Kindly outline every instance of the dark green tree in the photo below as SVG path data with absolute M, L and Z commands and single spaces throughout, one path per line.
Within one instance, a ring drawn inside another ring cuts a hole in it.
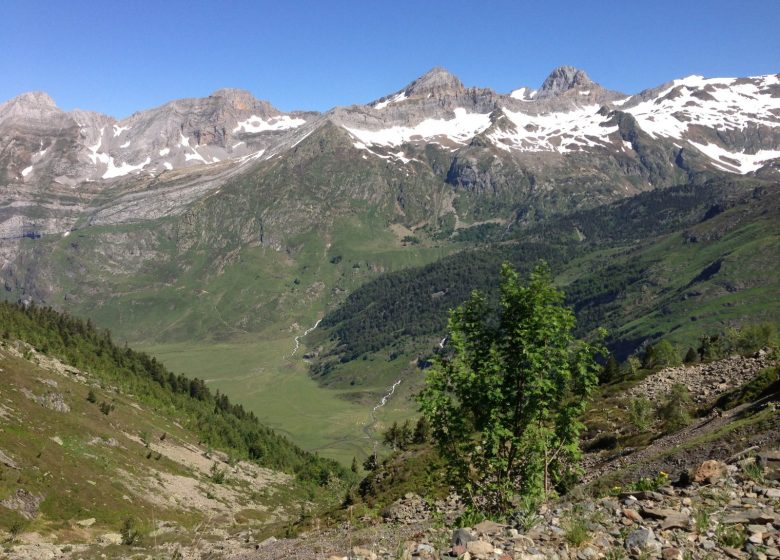
M 372 453 L 367 457 L 363 463 L 364 470 L 369 471 L 373 471 L 377 469 L 378 465 L 378 461 L 376 453 Z
M 610 355 L 607 361 L 602 369 L 599 381 L 603 384 L 605 383 L 609 383 L 616 380 L 620 374 L 620 366 L 614 355 Z
M 421 416 L 416 423 L 413 436 L 413 444 L 422 444 L 427 442 L 430 436 L 430 424 L 425 416 Z
M 391 426 L 383 435 L 383 443 L 388 446 L 395 450 L 399 448 L 400 434 L 400 429 L 397 422 L 394 422 Z
M 600 368 L 594 358 L 605 351 L 601 344 L 575 340 L 572 331 L 576 323 L 572 310 L 565 306 L 563 293 L 554 287 L 548 267 L 544 264 L 536 268 L 525 286 L 510 265 L 504 264 L 501 271 L 500 298 L 498 309 L 491 309 L 483 295 L 476 291 L 462 306 L 450 312 L 449 335 L 452 357 L 438 358 L 427 374 L 427 383 L 419 398 L 423 413 L 430 421 L 435 439 L 452 468 L 453 481 L 474 507 L 490 513 L 506 513 L 515 494 L 531 497 L 544 497 L 558 484 L 563 485 L 577 475 L 580 456 L 579 435 L 584 427 L 580 419 L 590 395 L 597 385 Z
M 696 363 L 699 359 L 699 355 L 694 348 L 690 347 L 689 348 L 684 358 L 684 362 L 687 364 Z
M 413 431 L 410 420 L 407 419 L 401 427 L 400 426 L 398 437 L 398 448 L 402 450 L 406 450 L 412 443 L 413 439 Z

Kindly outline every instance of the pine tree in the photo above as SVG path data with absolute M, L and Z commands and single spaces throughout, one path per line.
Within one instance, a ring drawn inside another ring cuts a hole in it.
M 414 444 L 421 444 L 426 443 L 430 435 L 430 424 L 425 416 L 421 416 L 416 423 L 412 440 Z
M 616 380 L 619 376 L 620 371 L 620 367 L 614 355 L 610 355 L 607 361 L 602 370 L 601 375 L 599 380 L 601 384 L 609 383 Z

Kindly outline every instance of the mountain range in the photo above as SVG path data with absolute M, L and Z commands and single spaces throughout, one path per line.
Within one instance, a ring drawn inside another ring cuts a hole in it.
M 62 112 L 45 92 L 25 93 L 0 106 L 0 181 L 6 193 L 0 228 L 4 237 L 13 237 L 27 221 L 43 233 L 64 233 L 85 217 L 92 223 L 123 223 L 179 213 L 184 206 L 213 191 L 228 177 L 289 156 L 304 139 L 336 131 L 345 147 L 358 150 L 361 157 L 395 167 L 419 166 L 441 178 L 455 190 L 498 195 L 511 199 L 565 192 L 579 203 L 610 200 L 659 186 L 668 186 L 700 172 L 773 173 L 772 161 L 780 157 L 780 78 L 776 75 L 742 78 L 684 77 L 632 96 L 608 90 L 591 81 L 585 72 L 569 67 L 556 68 L 538 89 L 522 87 L 504 95 L 485 88 L 468 88 L 443 68 L 433 69 L 404 88 L 368 104 L 338 107 L 324 113 L 298 111 L 286 114 L 245 91 L 222 89 L 205 98 L 178 100 L 119 119 L 88 111 Z M 21 204 L 31 196 L 42 198 L 33 212 Z M 137 194 L 139 189 L 150 191 L 146 205 Z M 65 202 L 74 195 L 80 200 L 76 206 Z
M 444 335 L 447 309 L 460 303 L 474 286 L 489 290 L 497 264 L 508 259 L 524 271 L 538 258 L 547 259 L 581 317 L 581 334 L 603 323 L 611 329 L 611 346 L 625 355 L 669 332 L 685 345 L 699 334 L 775 313 L 778 290 L 777 184 L 780 177 L 780 74 L 735 78 L 684 77 L 633 95 L 603 89 L 580 69 L 557 67 L 538 88 L 519 87 L 507 94 L 469 86 L 439 67 L 369 104 L 285 113 L 241 90 L 222 89 L 205 98 L 177 100 L 121 119 L 83 110 L 64 112 L 44 93 L 26 93 L 0 105 L 0 273 L 4 299 L 48 305 L 86 318 L 163 359 L 168 366 L 203 378 L 304 447 L 344 461 L 366 451 L 365 426 L 350 419 L 374 407 L 399 378 L 418 379 L 419 369 Z M 278 381 L 288 370 L 311 370 L 319 382 L 338 388 L 336 396 L 324 397 L 308 384 L 287 391 Z M 411 382 L 396 392 L 397 407 L 379 411 L 389 418 L 409 417 Z M 308 418 L 314 401 L 321 407 L 314 431 Z

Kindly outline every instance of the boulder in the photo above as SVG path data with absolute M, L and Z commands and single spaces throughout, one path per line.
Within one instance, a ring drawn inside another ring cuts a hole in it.
M 98 543 L 104 545 L 121 545 L 123 540 L 122 535 L 118 533 L 108 533 L 101 535 L 98 539 Z
M 725 472 L 726 465 L 716 460 L 706 460 L 694 471 L 693 478 L 693 482 L 701 484 L 711 484 L 716 482 L 722 478 Z
M 646 528 L 633 530 L 625 539 L 624 546 L 629 553 L 633 555 L 640 555 L 646 553 L 657 553 L 661 551 L 661 544 L 656 538 L 652 529 Z
M 506 526 L 502 525 L 490 520 L 485 520 L 475 525 L 474 529 L 479 533 L 477 534 L 492 535 L 501 533 Z
M 494 548 L 492 544 L 486 541 L 478 540 L 473 540 L 466 543 L 467 552 L 474 556 L 478 558 L 486 558 L 493 554 Z

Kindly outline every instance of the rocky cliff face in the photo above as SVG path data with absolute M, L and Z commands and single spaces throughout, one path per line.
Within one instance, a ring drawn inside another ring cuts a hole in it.
M 9 146 L 22 145 L 22 149 L 8 151 L 2 163 L 6 181 L 44 185 L 48 184 L 72 187 L 87 181 L 111 181 L 121 177 L 140 174 L 157 175 L 164 171 L 214 163 L 229 159 L 235 162 L 248 155 L 256 155 L 269 147 L 280 133 L 300 126 L 314 115 L 310 113 L 283 114 L 266 102 L 257 100 L 245 91 L 224 89 L 206 98 L 177 100 L 153 109 L 136 113 L 120 121 L 104 115 L 78 110 L 66 113 L 58 109 L 51 98 L 41 93 L 25 94 L 0 106 L 0 141 Z M 60 142 L 48 150 L 55 138 Z

